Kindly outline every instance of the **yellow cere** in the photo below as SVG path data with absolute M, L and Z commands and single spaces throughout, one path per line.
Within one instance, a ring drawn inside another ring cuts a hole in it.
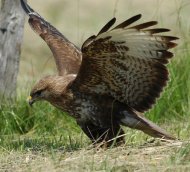
M 28 101 L 32 100 L 32 97 L 30 95 L 27 99 Z

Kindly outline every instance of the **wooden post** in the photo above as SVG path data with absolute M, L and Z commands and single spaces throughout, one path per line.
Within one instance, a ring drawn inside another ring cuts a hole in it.
M 16 87 L 19 64 L 20 52 L 23 35 L 24 21 L 24 13 L 22 9 L 20 4 L 20 0 L 1 0 L 0 19 L 0 103 L 4 100 L 13 100 L 16 96 Z

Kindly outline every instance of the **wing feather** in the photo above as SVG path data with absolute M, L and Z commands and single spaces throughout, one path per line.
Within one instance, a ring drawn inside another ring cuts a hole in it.
M 77 74 L 81 63 L 82 57 L 80 49 L 78 48 L 68 40 L 54 27 L 44 19 L 37 13 L 23 0 L 21 0 L 21 4 L 24 10 L 29 16 L 29 23 L 31 27 L 47 44 L 51 50 L 54 56 L 59 75 L 73 74 Z
M 114 27 L 113 31 L 115 29 L 124 28 L 128 26 L 141 18 L 142 15 L 140 14 L 137 15 L 132 17 L 123 22 L 115 27 Z
M 113 18 L 100 30 L 98 34 L 99 36 L 102 32 L 103 33 L 109 30 L 112 25 L 113 27 L 114 22 L 115 24 L 116 18 L 115 17 Z
M 164 28 L 158 28 L 154 29 L 148 29 L 143 31 L 148 32 L 151 34 L 153 34 L 165 32 L 169 32 L 171 30 Z
M 152 21 L 144 23 L 131 27 L 132 28 L 139 30 L 153 26 L 157 24 L 157 21 Z
M 82 63 L 77 77 L 73 84 L 73 88 L 77 89 L 82 92 L 93 94 L 108 95 L 113 97 L 120 102 L 125 103 L 139 112 L 143 112 L 151 108 L 167 83 L 168 77 L 168 71 L 165 65 L 173 55 L 169 50 L 177 44 L 171 41 L 178 39 L 175 37 L 159 35 L 157 33 L 166 32 L 170 30 L 163 28 L 159 28 L 147 29 L 148 27 L 156 25 L 158 22 L 152 21 L 130 27 L 125 27 L 128 26 L 140 18 L 140 14 L 136 16 L 131 18 L 120 24 L 113 29 L 92 37 L 88 43 L 83 45 L 82 49 L 83 57 Z

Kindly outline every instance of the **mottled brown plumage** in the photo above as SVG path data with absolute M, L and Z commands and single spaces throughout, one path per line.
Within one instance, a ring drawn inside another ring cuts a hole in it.
M 53 105 L 67 112 L 76 119 L 78 124 L 86 134 L 93 142 L 107 141 L 119 135 L 120 137 L 115 140 L 120 143 L 124 138 L 124 132 L 121 127 L 122 125 L 141 130 L 146 133 L 154 137 L 158 137 L 168 139 L 175 139 L 162 129 L 144 117 L 142 113 L 150 109 L 160 95 L 164 87 L 167 83 L 168 77 L 168 71 L 166 67 L 168 60 L 174 55 L 167 50 L 177 45 L 172 41 L 177 39 L 176 37 L 157 35 L 170 30 L 163 28 L 148 28 L 157 24 L 157 22 L 152 21 L 137 25 L 131 26 L 135 21 L 140 19 L 142 15 L 137 15 L 110 29 L 116 21 L 115 17 L 109 21 L 100 31 L 96 36 L 94 35 L 87 39 L 82 46 L 81 50 L 69 41 L 56 29 L 32 9 L 22 0 L 21 1 L 22 6 L 29 16 L 29 23 L 34 31 L 41 36 L 50 48 L 54 56 L 58 71 L 59 76 L 48 76 L 41 79 L 34 87 L 31 92 L 30 105 L 38 100 L 45 100 L 49 102 Z

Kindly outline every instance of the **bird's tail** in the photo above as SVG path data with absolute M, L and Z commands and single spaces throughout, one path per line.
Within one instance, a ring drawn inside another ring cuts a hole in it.
M 131 128 L 140 130 L 149 135 L 153 137 L 166 139 L 171 140 L 176 140 L 176 138 L 167 133 L 167 132 L 154 123 L 147 119 L 143 116 L 139 114 L 132 111 L 131 112 L 125 111 L 122 113 L 124 114 L 124 118 L 121 119 L 121 121 L 122 125 L 127 126 Z

